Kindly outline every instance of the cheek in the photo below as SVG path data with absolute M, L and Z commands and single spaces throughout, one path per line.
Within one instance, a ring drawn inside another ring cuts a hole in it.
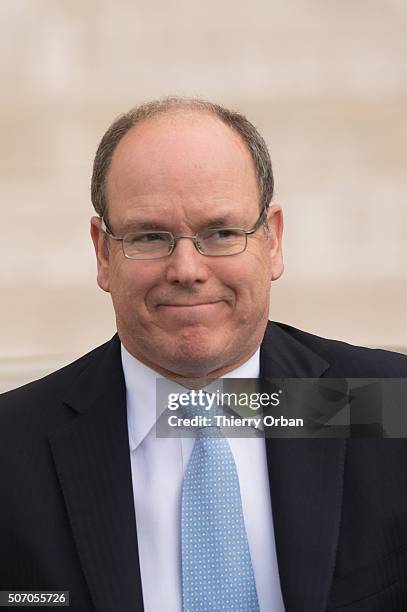
M 235 277 L 236 281 L 234 287 L 237 298 L 237 309 L 239 318 L 242 325 L 257 323 L 269 314 L 269 305 L 271 281 L 271 267 L 266 259 L 257 257 L 251 257 L 250 260 L 241 265 L 238 272 Z
M 269 291 L 271 283 L 271 265 L 268 259 L 258 256 L 257 254 L 247 253 L 247 259 L 239 261 L 239 265 L 235 267 L 234 271 L 231 270 L 229 276 L 238 295 L 245 296 L 257 302 L 261 300 Z
M 128 308 L 142 310 L 145 304 L 145 299 L 148 293 L 158 282 L 158 278 L 148 270 L 139 262 L 126 261 L 113 268 L 110 278 L 110 287 L 113 301 L 120 308 Z

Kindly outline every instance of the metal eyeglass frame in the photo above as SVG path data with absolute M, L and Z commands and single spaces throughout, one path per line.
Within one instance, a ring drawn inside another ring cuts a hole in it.
M 168 249 L 168 253 L 159 257 L 132 257 L 126 254 L 123 242 L 126 238 L 126 236 L 116 236 L 113 234 L 102 216 L 100 217 L 101 223 L 101 230 L 108 236 L 114 240 L 122 242 L 122 249 L 125 257 L 132 260 L 147 260 L 162 259 L 170 256 L 173 252 L 176 246 L 177 241 L 181 239 L 188 239 L 192 240 L 197 251 L 201 254 L 208 257 L 220 257 L 237 255 L 245 251 L 247 247 L 247 236 L 254 234 L 263 224 L 265 229 L 266 237 L 268 237 L 269 232 L 265 216 L 268 207 L 264 206 L 254 226 L 249 231 L 239 227 L 230 227 L 208 228 L 212 231 L 221 230 L 238 230 L 243 232 L 245 236 L 245 245 L 243 249 L 236 253 L 220 255 L 214 255 L 204 252 L 201 248 L 199 241 L 200 233 L 193 235 L 179 235 L 175 236 L 171 232 L 163 230 L 155 230 L 158 232 L 168 234 L 171 238 Z M 147 234 L 152 232 L 151 231 L 141 232 Z

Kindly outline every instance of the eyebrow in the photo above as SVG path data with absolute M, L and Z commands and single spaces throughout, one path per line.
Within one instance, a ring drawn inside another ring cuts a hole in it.
M 234 223 L 233 220 L 231 222 L 230 216 L 225 215 L 227 216 L 220 216 L 212 219 L 206 223 L 205 223 L 204 227 L 222 227 L 227 226 L 232 227 Z
M 124 223 L 122 227 L 122 234 L 132 231 L 164 230 L 165 222 L 161 221 L 150 221 L 144 220 L 130 219 Z M 225 227 L 241 227 L 242 225 L 238 225 L 237 223 L 230 219 L 230 216 L 226 215 L 224 216 L 220 216 L 207 220 L 198 226 L 198 231 L 206 228 Z
M 141 231 L 153 229 L 157 230 L 159 229 L 163 230 L 163 225 L 161 222 L 141 220 L 128 220 L 123 226 L 123 232 L 134 231 Z

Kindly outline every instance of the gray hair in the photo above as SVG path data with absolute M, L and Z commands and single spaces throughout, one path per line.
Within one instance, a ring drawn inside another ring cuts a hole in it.
M 101 217 L 106 216 L 107 207 L 106 190 L 106 181 L 111 162 L 115 149 L 123 137 L 131 128 L 145 120 L 157 115 L 186 110 L 192 110 L 213 115 L 240 135 L 253 159 L 260 196 L 260 208 L 268 207 L 273 196 L 274 186 L 274 181 L 270 157 L 266 143 L 256 128 L 244 115 L 228 109 L 220 105 L 198 98 L 169 97 L 152 101 L 133 108 L 117 118 L 105 133 L 98 147 L 94 161 L 91 185 L 91 198 L 96 213 Z

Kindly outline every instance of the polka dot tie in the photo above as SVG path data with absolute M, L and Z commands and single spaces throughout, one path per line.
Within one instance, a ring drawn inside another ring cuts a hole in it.
M 206 427 L 199 430 L 185 474 L 182 492 L 181 534 L 182 546 L 182 586 L 183 612 L 259 612 L 259 607 L 254 576 L 247 539 L 242 509 L 238 476 L 235 463 L 227 440 L 221 436 L 220 431 L 213 427 Z

